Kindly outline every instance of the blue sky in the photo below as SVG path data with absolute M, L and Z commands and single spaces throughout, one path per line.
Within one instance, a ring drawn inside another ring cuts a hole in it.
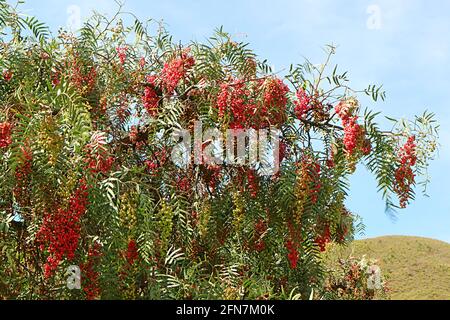
M 383 84 L 387 92 L 387 102 L 365 105 L 389 115 L 410 118 L 426 109 L 436 113 L 441 124 L 441 151 L 439 159 L 432 163 L 430 173 L 433 179 L 429 189 L 430 199 L 418 194 L 417 201 L 407 209 L 400 212 L 395 222 L 384 213 L 384 203 L 377 192 L 375 180 L 362 169 L 352 179 L 352 191 L 347 207 L 362 216 L 366 225 L 365 237 L 397 234 L 430 237 L 450 242 L 450 128 L 450 112 L 447 95 L 450 89 L 450 2 L 446 0 L 427 1 L 423 0 L 370 0 L 334 1 L 330 0 L 224 1 L 200 0 L 194 1 L 126 0 L 124 9 L 134 12 L 141 18 L 163 19 L 175 39 L 184 42 L 194 39 L 201 41 L 210 35 L 215 28 L 221 25 L 238 39 L 249 43 L 259 56 L 268 59 L 277 71 L 289 67 L 290 63 L 300 63 L 306 57 L 315 63 L 323 62 L 323 46 L 332 43 L 339 46 L 335 61 L 342 69 L 349 70 L 353 88 L 364 88 L 373 83 Z M 29 0 L 23 7 L 28 14 L 35 15 L 49 24 L 54 31 L 60 26 L 66 26 L 69 18 L 68 8 L 72 5 L 78 6 L 83 19 L 94 9 L 102 13 L 113 13 L 116 7 L 113 0 L 38 0 Z

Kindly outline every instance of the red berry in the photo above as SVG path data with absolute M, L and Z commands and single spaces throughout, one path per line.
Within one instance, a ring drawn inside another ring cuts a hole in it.
M 127 53 L 129 48 L 126 46 L 124 47 L 118 47 L 117 46 L 116 51 L 119 57 L 120 62 L 123 66 L 125 64 L 127 57 Z
M 12 71 L 8 70 L 4 70 L 6 71 L 3 71 L 3 77 L 6 82 L 8 82 L 12 79 L 13 75 Z
M 291 269 L 296 269 L 298 264 L 299 256 L 297 248 L 297 246 L 293 241 L 289 240 L 288 240 L 285 245 L 288 251 L 288 261 L 289 259 Z
M 2 122 L 4 123 L 0 123 L 0 149 L 2 148 L 6 148 L 12 143 L 11 134 L 12 130 L 12 126 L 11 123 L 7 122 Z
M 148 113 L 151 117 L 155 117 L 157 114 L 158 110 L 158 106 L 160 99 L 156 91 L 156 77 L 154 76 L 147 76 L 146 81 L 147 79 L 147 84 L 144 90 L 144 94 L 142 98 L 143 104 Z

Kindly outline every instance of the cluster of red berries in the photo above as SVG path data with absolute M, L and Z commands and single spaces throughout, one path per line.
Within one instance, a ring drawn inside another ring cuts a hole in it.
M 96 155 L 89 153 L 87 158 L 86 159 L 86 160 L 88 167 L 92 173 L 108 173 L 111 169 L 113 165 L 115 160 L 113 156 L 107 156 L 107 157 L 102 154 L 97 153 Z
M 189 178 L 190 177 L 185 176 L 183 177 L 177 177 L 177 187 L 181 192 L 186 194 L 191 192 L 192 190 L 191 182 Z
M 405 145 L 400 149 L 399 154 L 399 165 L 395 173 L 395 177 L 394 190 L 399 196 L 400 200 L 400 207 L 405 208 L 409 200 L 412 188 L 415 182 L 415 175 L 412 168 L 416 165 L 417 159 L 415 139 L 415 135 L 408 138 L 408 139 Z
M 124 65 L 126 61 L 127 57 L 127 53 L 129 48 L 126 46 L 124 47 L 117 47 L 116 50 L 117 53 L 121 64 Z
M 45 271 L 44 275 L 46 278 L 50 277 L 64 258 L 70 260 L 74 259 L 80 236 L 81 225 L 80 220 L 86 211 L 88 204 L 88 189 L 83 180 L 69 201 L 67 209 L 59 208 L 55 213 L 47 213 L 44 217 L 43 223 L 35 238 L 40 245 L 41 250 L 47 249 L 50 254 L 44 267 Z
M 238 129 L 246 127 L 248 123 L 248 119 L 256 107 L 255 101 L 250 96 L 250 91 L 243 80 L 235 80 L 221 84 L 219 93 L 217 97 L 216 106 L 218 110 L 220 118 L 224 118 L 231 117 L 229 125 L 231 129 Z
M 116 113 L 117 117 L 121 124 L 125 125 L 125 122 L 127 122 L 127 119 L 130 120 L 129 117 L 131 116 L 130 107 L 130 103 L 126 92 L 122 92 L 117 99 L 118 108 L 116 109 Z
M 259 111 L 262 115 L 262 117 L 267 117 L 272 125 L 281 124 L 284 122 L 285 118 L 287 101 L 288 101 L 287 94 L 289 93 L 289 89 L 287 85 L 283 83 L 283 81 L 278 78 L 270 77 L 263 84 L 263 105 L 259 107 Z
M 4 71 L 3 72 L 3 77 L 6 82 L 8 82 L 12 79 L 13 75 L 13 74 L 10 70 L 6 70 Z
M 346 122 L 353 116 L 357 109 L 357 101 L 352 99 L 348 100 L 343 100 L 339 102 L 335 109 L 336 112 L 343 122 Z
M 248 189 L 252 198 L 256 198 L 258 194 L 259 188 L 258 175 L 255 169 L 250 169 L 247 171 Z
M 142 98 L 143 103 L 144 107 L 150 116 L 154 117 L 157 115 L 158 107 L 158 106 L 160 99 L 156 91 L 156 80 L 157 80 L 156 76 L 147 76 L 146 79 L 147 84 L 144 90 L 144 94 Z
M 301 88 L 296 92 L 297 101 L 294 102 L 295 106 L 294 111 L 297 118 L 301 120 L 305 119 L 308 113 L 312 108 L 311 99 L 303 88 Z
M 188 50 L 186 50 L 181 53 L 180 57 L 172 59 L 170 62 L 165 63 L 163 68 L 161 72 L 160 78 L 162 86 L 169 95 L 173 94 L 173 93 L 181 80 L 186 78 L 188 71 L 195 65 L 195 61 L 193 57 L 188 54 Z
M 146 60 L 145 57 L 141 57 L 139 61 L 139 65 L 142 70 L 144 68 L 146 64 Z
M 12 127 L 11 123 L 7 122 L 2 122 L 4 123 L 0 123 L 0 148 L 7 148 L 12 142 L 11 137 Z
M 59 71 L 54 71 L 53 73 L 52 71 L 51 77 L 52 85 L 55 87 L 59 85 L 61 81 L 60 79 L 61 75 Z
M 216 100 L 216 107 L 219 113 L 219 117 L 229 119 L 229 125 L 231 129 L 252 128 L 262 128 L 271 125 L 279 125 L 285 120 L 288 88 L 279 78 L 268 78 L 264 80 L 249 81 L 247 82 L 241 79 L 236 79 L 221 84 L 219 93 Z M 260 94 L 262 97 L 261 102 L 256 99 Z
M 94 174 L 99 173 L 108 173 L 111 169 L 114 163 L 115 159 L 110 154 L 106 147 L 106 136 L 96 133 L 92 137 L 90 143 L 86 145 L 85 150 L 86 156 L 85 161 L 89 170 Z
M 131 143 L 136 144 L 138 139 L 139 131 L 138 127 L 136 125 L 132 125 L 130 128 L 129 138 L 130 138 Z
M 280 141 L 278 149 L 279 163 L 280 163 L 286 158 L 288 151 L 288 144 L 286 142 L 282 141 Z M 276 150 L 273 151 L 276 152 Z
M 264 235 L 267 231 L 267 223 L 262 219 L 260 219 L 256 224 L 253 238 L 254 240 L 254 250 L 258 252 L 262 252 L 265 248 Z
M 133 239 L 131 240 L 130 240 L 128 244 L 127 249 L 125 256 L 126 260 L 129 265 L 134 265 L 134 263 L 138 260 L 139 256 L 137 244 L 135 240 Z
M 151 159 L 145 161 L 145 164 L 148 170 L 152 173 L 153 173 L 157 170 L 165 165 L 169 157 L 168 152 L 166 148 L 162 148 L 161 150 L 155 151 L 153 153 L 151 157 Z
M 288 251 L 288 259 L 290 264 L 290 268 L 292 269 L 296 269 L 297 267 L 298 262 L 299 258 L 299 254 L 297 249 L 297 245 L 293 242 L 294 241 L 288 240 L 285 245 Z
M 336 152 L 334 147 L 333 146 L 328 150 L 327 154 L 327 158 L 325 161 L 326 166 L 330 169 L 334 168 L 336 164 L 335 161 Z
M 164 89 L 168 95 L 172 95 L 182 79 L 185 79 L 188 72 L 195 64 L 194 58 L 188 54 L 188 50 L 184 50 L 179 58 L 175 58 L 165 64 L 159 76 L 152 75 L 146 76 L 146 82 L 142 100 L 144 107 L 151 117 L 155 117 L 158 112 L 158 106 L 161 99 L 156 88 L 159 87 Z M 140 63 L 142 69 L 145 65 L 145 58 L 141 58 Z
M 208 165 L 203 167 L 203 178 L 211 192 L 214 193 L 222 178 L 222 170 L 220 166 L 216 165 Z
M 97 78 L 97 70 L 95 66 L 89 68 L 88 72 L 84 72 L 84 66 L 79 58 L 75 57 L 73 64 L 72 63 L 70 78 L 71 76 L 71 81 L 76 88 L 83 92 L 89 93 L 92 92 L 95 86 Z
M 351 118 L 346 122 L 344 122 L 344 137 L 343 141 L 346 150 L 349 155 L 353 155 L 356 149 L 360 146 L 360 149 L 364 155 L 368 155 L 371 151 L 371 147 L 370 143 L 366 143 L 365 135 L 365 131 L 362 126 L 360 126 L 357 122 L 358 117 L 356 116 Z
M 99 278 L 99 272 L 95 270 L 95 265 L 96 267 L 98 261 L 101 256 L 101 246 L 97 241 L 88 251 L 88 258 L 87 262 L 81 265 L 80 268 L 83 274 L 82 277 L 83 287 L 83 291 L 85 292 L 87 300 L 93 300 L 99 297 L 101 292 L 100 293 Z
M 320 251 L 323 252 L 326 250 L 326 246 L 331 240 L 331 234 L 329 225 L 326 225 L 324 228 L 322 233 L 316 237 L 315 242 L 319 247 Z
M 337 105 L 335 109 L 337 113 L 341 119 L 344 127 L 344 137 L 343 141 L 345 148 L 346 153 L 350 156 L 352 156 L 358 152 L 362 152 L 363 155 L 369 155 L 372 149 L 370 142 L 366 137 L 366 133 L 364 128 L 358 124 L 358 116 L 354 114 L 357 106 L 355 101 L 349 100 L 351 101 L 342 101 Z

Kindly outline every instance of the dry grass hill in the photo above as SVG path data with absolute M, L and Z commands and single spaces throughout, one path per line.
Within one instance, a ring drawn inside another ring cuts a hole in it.
M 378 258 L 379 264 L 391 290 L 391 299 L 398 299 L 416 300 L 441 299 L 450 300 L 450 244 L 445 242 L 426 238 L 402 236 L 387 236 L 383 237 L 356 241 L 351 245 L 349 249 L 335 248 L 331 248 L 332 255 L 344 256 L 350 254 L 356 257 L 360 257 L 364 255 L 368 258 Z

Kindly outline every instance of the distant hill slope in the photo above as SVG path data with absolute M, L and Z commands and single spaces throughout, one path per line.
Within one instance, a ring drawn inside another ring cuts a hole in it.
M 338 252 L 339 256 L 351 254 L 356 257 L 360 257 L 364 255 L 368 258 L 377 258 L 383 274 L 387 277 L 388 285 L 392 289 L 391 296 L 392 299 L 405 299 L 410 300 L 427 299 L 441 299 L 450 300 L 450 244 L 440 241 L 426 238 L 402 236 L 388 236 L 384 237 L 355 241 L 348 250 Z

